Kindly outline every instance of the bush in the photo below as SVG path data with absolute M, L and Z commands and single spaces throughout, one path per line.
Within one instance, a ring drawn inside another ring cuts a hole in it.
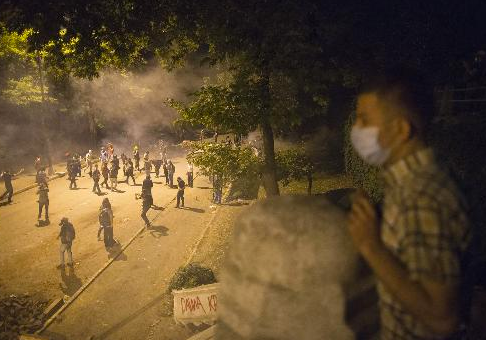
M 345 126 L 345 135 L 344 152 L 346 173 L 351 177 L 354 185 L 358 188 L 362 188 L 376 204 L 381 201 L 383 197 L 383 184 L 379 176 L 379 168 L 371 166 L 365 163 L 354 150 L 350 140 L 350 132 L 356 115 L 352 112 Z
M 168 291 L 192 288 L 202 285 L 211 284 L 217 282 L 213 272 L 210 268 L 206 268 L 196 263 L 192 263 L 184 267 L 180 267 L 174 275 L 171 280 L 168 287 Z

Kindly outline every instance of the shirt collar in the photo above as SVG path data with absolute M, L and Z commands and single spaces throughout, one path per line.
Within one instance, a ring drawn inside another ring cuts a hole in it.
M 386 184 L 389 185 L 395 185 L 399 183 L 418 169 L 424 166 L 429 164 L 434 163 L 434 154 L 431 148 L 426 148 L 418 151 L 414 153 L 409 155 L 384 169 L 382 175 Z

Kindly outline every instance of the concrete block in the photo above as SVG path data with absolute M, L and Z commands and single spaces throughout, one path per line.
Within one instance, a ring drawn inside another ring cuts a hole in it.
M 232 243 L 220 276 L 221 280 L 219 303 L 219 322 L 216 329 L 216 339 L 240 338 L 245 340 L 260 339 L 285 339 L 319 340 L 324 339 L 341 340 L 354 339 L 354 334 L 345 322 L 346 290 L 356 275 L 357 253 L 347 232 L 346 217 L 344 212 L 324 198 L 297 196 L 284 196 L 258 202 L 246 210 L 236 223 Z

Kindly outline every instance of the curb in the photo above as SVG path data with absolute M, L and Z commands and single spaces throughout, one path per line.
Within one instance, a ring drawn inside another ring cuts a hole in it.
M 123 245 L 119 252 L 105 263 L 83 286 L 78 289 L 75 294 L 70 297 L 44 324 L 40 329 L 35 332 L 35 334 L 42 334 L 57 317 L 74 302 L 79 295 L 84 291 L 94 282 L 97 277 L 101 275 L 103 271 L 107 269 L 126 249 L 142 232 L 146 230 L 146 226 L 142 226 L 130 239 L 127 243 Z M 161 213 L 166 209 L 176 200 L 177 196 L 174 196 L 167 204 L 162 207 L 163 209 L 158 211 L 156 215 L 151 219 L 151 222 L 158 218 Z M 193 177 L 196 178 L 197 176 Z
M 204 229 L 201 233 L 188 258 L 184 265 L 185 266 L 189 265 L 193 259 L 198 250 L 199 246 L 209 230 L 218 212 L 221 205 L 216 205 L 216 209 L 214 210 L 213 215 L 208 223 Z M 230 182 L 230 184 L 226 190 L 222 195 L 222 201 L 225 201 L 228 197 L 229 193 L 231 190 L 232 185 Z
M 13 196 L 22 193 L 38 186 L 37 182 L 33 184 L 28 186 L 14 192 Z M 56 175 L 52 177 L 47 179 L 47 182 L 63 177 L 67 174 L 65 173 L 56 173 Z

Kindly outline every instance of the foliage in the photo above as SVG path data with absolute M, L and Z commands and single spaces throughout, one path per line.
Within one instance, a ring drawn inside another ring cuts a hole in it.
M 354 150 L 350 140 L 350 133 L 355 117 L 354 113 L 349 116 L 349 118 L 345 128 L 345 153 L 344 151 L 346 173 L 350 176 L 353 182 L 354 186 L 363 189 L 376 204 L 381 201 L 383 197 L 383 185 L 380 179 L 379 172 L 379 168 L 371 166 L 365 163 Z
M 245 109 L 245 104 L 250 102 L 251 98 L 243 98 L 242 93 L 237 93 L 230 88 L 220 85 L 212 85 L 207 82 L 191 96 L 195 99 L 186 106 L 181 101 L 169 100 L 169 105 L 178 111 L 182 120 L 188 122 L 194 126 L 203 126 L 211 130 L 219 131 L 232 132 L 239 134 L 246 134 L 257 127 L 258 123 L 256 115 L 249 109 Z
M 311 177 L 314 171 L 314 165 L 307 155 L 304 148 L 300 147 L 301 148 L 295 148 L 277 151 L 276 153 L 277 175 L 278 180 L 286 187 L 291 181 L 299 181 Z
M 184 267 L 180 267 L 174 275 L 170 281 L 168 287 L 168 291 L 185 289 L 197 287 L 197 286 L 211 284 L 216 282 L 216 279 L 212 270 L 208 268 L 203 267 L 196 263 L 191 263 Z
M 21 106 L 26 106 L 38 103 L 42 103 L 44 97 L 44 101 L 53 103 L 57 100 L 51 96 L 42 95 L 41 87 L 33 76 L 26 76 L 17 80 L 13 79 L 9 79 L 6 88 L 2 91 L 2 95 L 9 101 L 13 104 Z M 44 91 L 46 91 L 49 89 L 45 86 Z
M 242 147 L 236 147 L 222 143 L 196 142 L 184 142 L 184 147 L 188 148 L 189 152 L 187 156 L 188 161 L 192 163 L 199 168 L 199 172 L 206 176 L 217 175 L 221 177 L 223 185 L 238 180 L 258 177 L 260 166 L 259 159 L 255 156 L 250 148 Z

